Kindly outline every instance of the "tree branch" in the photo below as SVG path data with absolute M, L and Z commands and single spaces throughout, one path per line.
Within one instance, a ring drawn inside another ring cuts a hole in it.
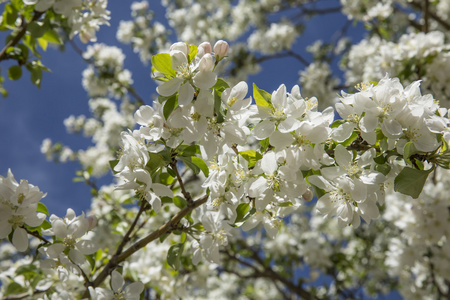
M 450 30 L 450 23 L 440 17 L 434 12 L 428 9 L 427 14 L 433 19 L 447 30 Z M 412 1 L 414 2 L 411 2 L 412 6 L 416 8 L 417 9 L 422 10 L 422 6 L 421 2 L 416 1 Z
M 270 278 L 276 285 L 276 281 L 281 283 L 292 292 L 301 297 L 301 299 L 310 300 L 319 300 L 319 299 L 298 285 L 296 285 L 284 277 L 273 270 L 270 266 L 265 266 L 264 262 L 254 250 L 250 247 L 244 246 L 244 247 L 252 252 L 251 258 L 255 260 L 263 269 L 263 271 L 259 270 L 256 266 L 246 261 L 241 259 L 235 255 L 225 251 L 224 252 L 228 257 L 236 261 L 241 264 L 249 267 L 255 272 L 254 276 L 257 277 Z
M 189 192 L 186 191 L 183 181 L 179 173 L 177 166 L 177 162 L 174 158 L 170 165 L 175 173 L 176 173 L 177 180 L 180 186 L 183 195 L 188 203 L 188 204 L 192 204 L 193 202 L 193 200 Z
M 29 23 L 28 23 L 24 20 L 23 20 L 21 25 L 17 34 L 13 39 L 9 41 L 5 47 L 0 51 L 0 61 L 8 59 L 6 52 L 8 48 L 13 47 L 19 43 L 19 42 L 25 34 L 26 32 L 27 26 L 31 23 L 39 19 L 44 13 L 45 12 L 37 12 L 36 10 L 33 17 Z
M 51 242 L 49 241 L 38 233 L 39 232 L 34 231 L 30 231 L 30 230 L 24 227 L 22 227 L 28 234 L 33 236 L 44 242 L 48 244 L 51 244 Z
M 175 215 L 171 220 L 149 235 L 141 239 L 131 246 L 121 254 L 116 256 L 113 256 L 97 277 L 91 284 L 92 287 L 98 287 L 106 278 L 110 273 L 113 270 L 122 262 L 139 250 L 141 249 L 151 242 L 160 237 L 175 227 L 181 220 L 183 218 L 196 208 L 207 202 L 209 196 L 207 194 L 201 198 L 195 201 L 190 205 L 189 204 Z M 87 288 L 83 297 L 88 297 L 88 291 Z

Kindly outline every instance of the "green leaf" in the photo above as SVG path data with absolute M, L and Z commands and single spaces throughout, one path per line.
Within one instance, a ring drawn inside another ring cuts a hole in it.
M 278 206 L 281 207 L 289 207 L 293 206 L 292 202 L 288 201 L 284 202 L 278 203 Z
M 269 138 L 267 138 L 263 140 L 260 140 L 260 146 L 261 144 L 260 151 L 261 152 L 265 152 L 270 145 Z
M 149 152 L 149 160 L 146 166 L 148 168 L 152 171 L 152 175 L 161 168 L 165 166 L 166 164 L 166 162 L 161 154 Z
M 168 251 L 167 257 L 167 261 L 170 267 L 177 271 L 180 266 L 180 258 L 183 252 L 184 248 L 184 243 L 179 243 L 181 244 L 176 244 L 170 247 Z
M 241 222 L 244 218 L 244 217 L 250 209 L 250 205 L 247 203 L 240 203 L 236 209 L 237 216 L 236 217 L 235 223 Z
M 254 82 L 253 84 L 253 96 L 255 100 L 255 103 L 260 107 L 271 107 L 271 94 L 263 90 L 258 88 Z
M 33 38 L 38 38 L 42 37 L 48 28 L 48 27 L 43 24 L 44 23 L 37 21 L 36 21 L 29 23 L 26 29 L 30 33 Z
M 350 137 L 346 140 L 343 143 L 342 141 L 342 145 L 346 147 L 350 145 L 359 135 L 357 131 L 354 131 Z
M 12 65 L 8 70 L 8 77 L 12 80 L 17 80 L 21 78 L 22 74 L 22 70 L 20 66 L 18 65 Z
M 382 155 L 380 155 L 372 159 L 378 164 L 384 164 L 386 162 L 386 158 Z
M 217 91 L 219 95 L 225 90 L 225 89 L 230 87 L 228 83 L 223 79 L 222 78 L 218 78 L 216 83 L 213 87 L 213 89 Z
M 433 171 L 433 169 L 427 170 L 419 170 L 407 167 L 405 167 L 397 176 L 394 181 L 394 190 L 403 194 L 408 195 L 414 198 L 418 198 L 421 192 L 429 174 Z
M 3 15 L 3 20 L 7 22 L 6 23 L 8 26 L 15 27 L 15 23 L 17 19 L 18 15 L 18 11 L 10 4 L 6 4 L 5 7 L 5 9 Z
M 249 164 L 248 165 L 249 168 L 254 166 L 258 160 L 262 159 L 262 155 L 258 152 L 254 150 L 248 150 L 246 151 L 242 151 L 238 153 L 244 158 L 244 159 L 248 161 Z
M 30 78 L 32 83 L 38 87 L 40 87 L 42 76 L 42 70 L 39 68 L 33 68 L 31 71 L 31 76 Z
M 385 164 L 376 164 L 374 168 L 377 171 L 383 174 L 383 175 L 387 175 L 390 172 L 391 168 L 389 165 Z
M 4 296 L 6 296 L 16 294 L 23 293 L 27 291 L 26 288 L 23 287 L 19 284 L 15 282 L 13 282 L 8 285 L 4 294 Z
M 151 62 L 154 69 L 170 78 L 174 77 L 176 76 L 176 72 L 172 69 L 171 60 L 170 54 L 166 53 L 162 53 L 152 56 L 151 61 Z
M 174 179 L 170 174 L 166 173 L 162 173 L 159 175 L 160 181 L 161 183 L 165 185 L 169 185 L 173 183 Z
M 163 110 L 163 115 L 167 121 L 170 115 L 177 106 L 178 108 L 178 96 L 179 95 L 175 94 L 169 97 L 164 105 Z
M 116 174 L 119 172 L 114 171 L 115 166 L 118 164 L 119 160 L 117 159 L 115 160 L 113 160 L 109 161 L 109 163 L 110 167 L 114 174 Z
M 46 214 L 48 217 L 49 215 L 49 213 L 47 208 L 43 203 L 39 202 L 38 203 L 37 208 L 37 212 L 40 212 Z
M 207 165 L 201 158 L 194 156 L 192 157 L 191 158 L 192 162 L 199 167 L 202 172 L 203 172 L 206 177 L 208 177 L 209 173 L 209 169 Z
M 196 174 L 198 174 L 200 172 L 200 168 L 194 163 L 193 162 L 191 157 L 189 157 L 179 156 L 179 159 Z
M 46 31 L 42 37 L 42 39 L 43 39 L 50 43 L 58 44 L 62 44 L 61 40 L 58 34 L 55 30 L 51 29 L 50 29 Z
M 182 209 L 187 206 L 187 201 L 183 198 L 179 196 L 175 196 L 173 199 L 173 202 L 178 208 Z
M 217 123 L 222 123 L 224 120 L 224 113 L 222 109 L 222 103 L 221 98 L 219 94 L 216 89 L 213 90 L 214 102 L 214 112 L 217 116 Z
M 335 128 L 339 126 L 344 123 L 345 123 L 345 120 L 339 119 L 334 121 L 333 121 L 331 125 L 330 124 L 330 128 Z
M 409 158 L 412 155 L 418 152 L 418 151 L 415 147 L 413 143 L 414 142 L 407 142 L 404 147 L 403 150 L 403 157 L 405 160 Z
M 193 59 L 194 59 L 197 54 L 197 52 L 198 50 L 196 45 L 191 45 L 189 46 L 190 50 L 189 56 L 188 59 L 190 63 Z

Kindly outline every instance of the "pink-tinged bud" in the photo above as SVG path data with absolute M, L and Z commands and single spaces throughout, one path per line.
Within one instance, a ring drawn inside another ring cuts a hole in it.
M 85 218 L 88 220 L 89 228 L 88 230 L 91 230 L 96 227 L 97 223 L 97 219 L 96 216 L 92 215 Z
M 302 195 L 302 197 L 305 201 L 309 201 L 308 202 L 312 200 L 314 195 L 313 194 L 311 190 L 310 189 L 306 189 L 308 190 Z
M 218 40 L 214 46 L 214 53 L 217 61 L 219 61 L 223 59 L 227 54 L 229 47 L 228 43 L 222 40 Z
M 186 56 L 187 57 L 189 55 L 190 49 L 187 43 L 183 42 L 179 42 L 172 44 L 170 47 L 170 51 L 177 50 L 183 52 Z
M 213 59 L 211 54 L 207 53 L 201 59 L 198 67 L 201 72 L 205 72 L 212 71 L 214 64 Z
M 212 47 L 210 43 L 208 42 L 205 42 L 201 43 L 198 47 L 198 48 L 202 48 L 204 53 L 205 54 L 209 53 L 210 55 L 212 52 Z

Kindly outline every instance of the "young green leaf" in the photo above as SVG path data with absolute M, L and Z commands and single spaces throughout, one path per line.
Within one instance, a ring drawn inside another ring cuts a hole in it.
M 263 90 L 258 88 L 254 82 L 253 85 L 253 96 L 258 107 L 271 107 L 271 94 Z
M 8 70 L 8 77 L 12 80 L 16 80 L 20 79 L 22 75 L 22 71 L 21 67 L 17 65 L 12 65 Z
M 397 176 L 394 181 L 394 190 L 403 194 L 408 195 L 414 198 L 418 198 L 423 189 L 425 183 L 429 174 L 433 171 L 433 169 L 427 170 L 422 170 L 414 169 L 409 167 L 405 167 Z
M 171 267 L 175 270 L 178 270 L 180 266 L 180 258 L 183 252 L 184 248 L 184 243 L 180 243 L 182 244 L 176 244 L 170 247 L 168 251 L 167 257 L 167 261 L 170 267 Z
M 154 69 L 155 69 L 159 72 L 167 76 L 168 77 L 174 77 L 176 76 L 176 72 L 172 68 L 171 59 L 170 54 L 166 53 L 161 53 L 153 56 L 152 55 L 151 62 Z

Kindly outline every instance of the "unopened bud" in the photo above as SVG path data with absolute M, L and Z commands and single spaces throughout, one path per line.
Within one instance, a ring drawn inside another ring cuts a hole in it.
M 223 59 L 227 54 L 229 47 L 228 43 L 222 40 L 218 40 L 214 46 L 214 53 L 217 61 L 219 61 Z
M 213 59 L 211 54 L 207 53 L 201 59 L 199 63 L 199 67 L 198 67 L 201 72 L 207 72 L 212 70 L 214 66 L 214 64 Z
M 186 56 L 187 57 L 189 55 L 190 49 L 187 43 L 183 42 L 179 42 L 172 44 L 170 47 L 170 51 L 177 50 L 183 52 Z
M 313 194 L 311 190 L 310 189 L 306 189 L 308 190 L 302 195 L 302 197 L 305 201 L 309 201 L 308 202 L 312 200 L 314 195 Z
M 212 52 L 212 47 L 210 43 L 208 42 L 204 42 L 202 43 L 198 46 L 198 50 L 201 51 L 201 49 L 203 50 L 203 54 L 207 54 L 207 53 L 211 54 Z

